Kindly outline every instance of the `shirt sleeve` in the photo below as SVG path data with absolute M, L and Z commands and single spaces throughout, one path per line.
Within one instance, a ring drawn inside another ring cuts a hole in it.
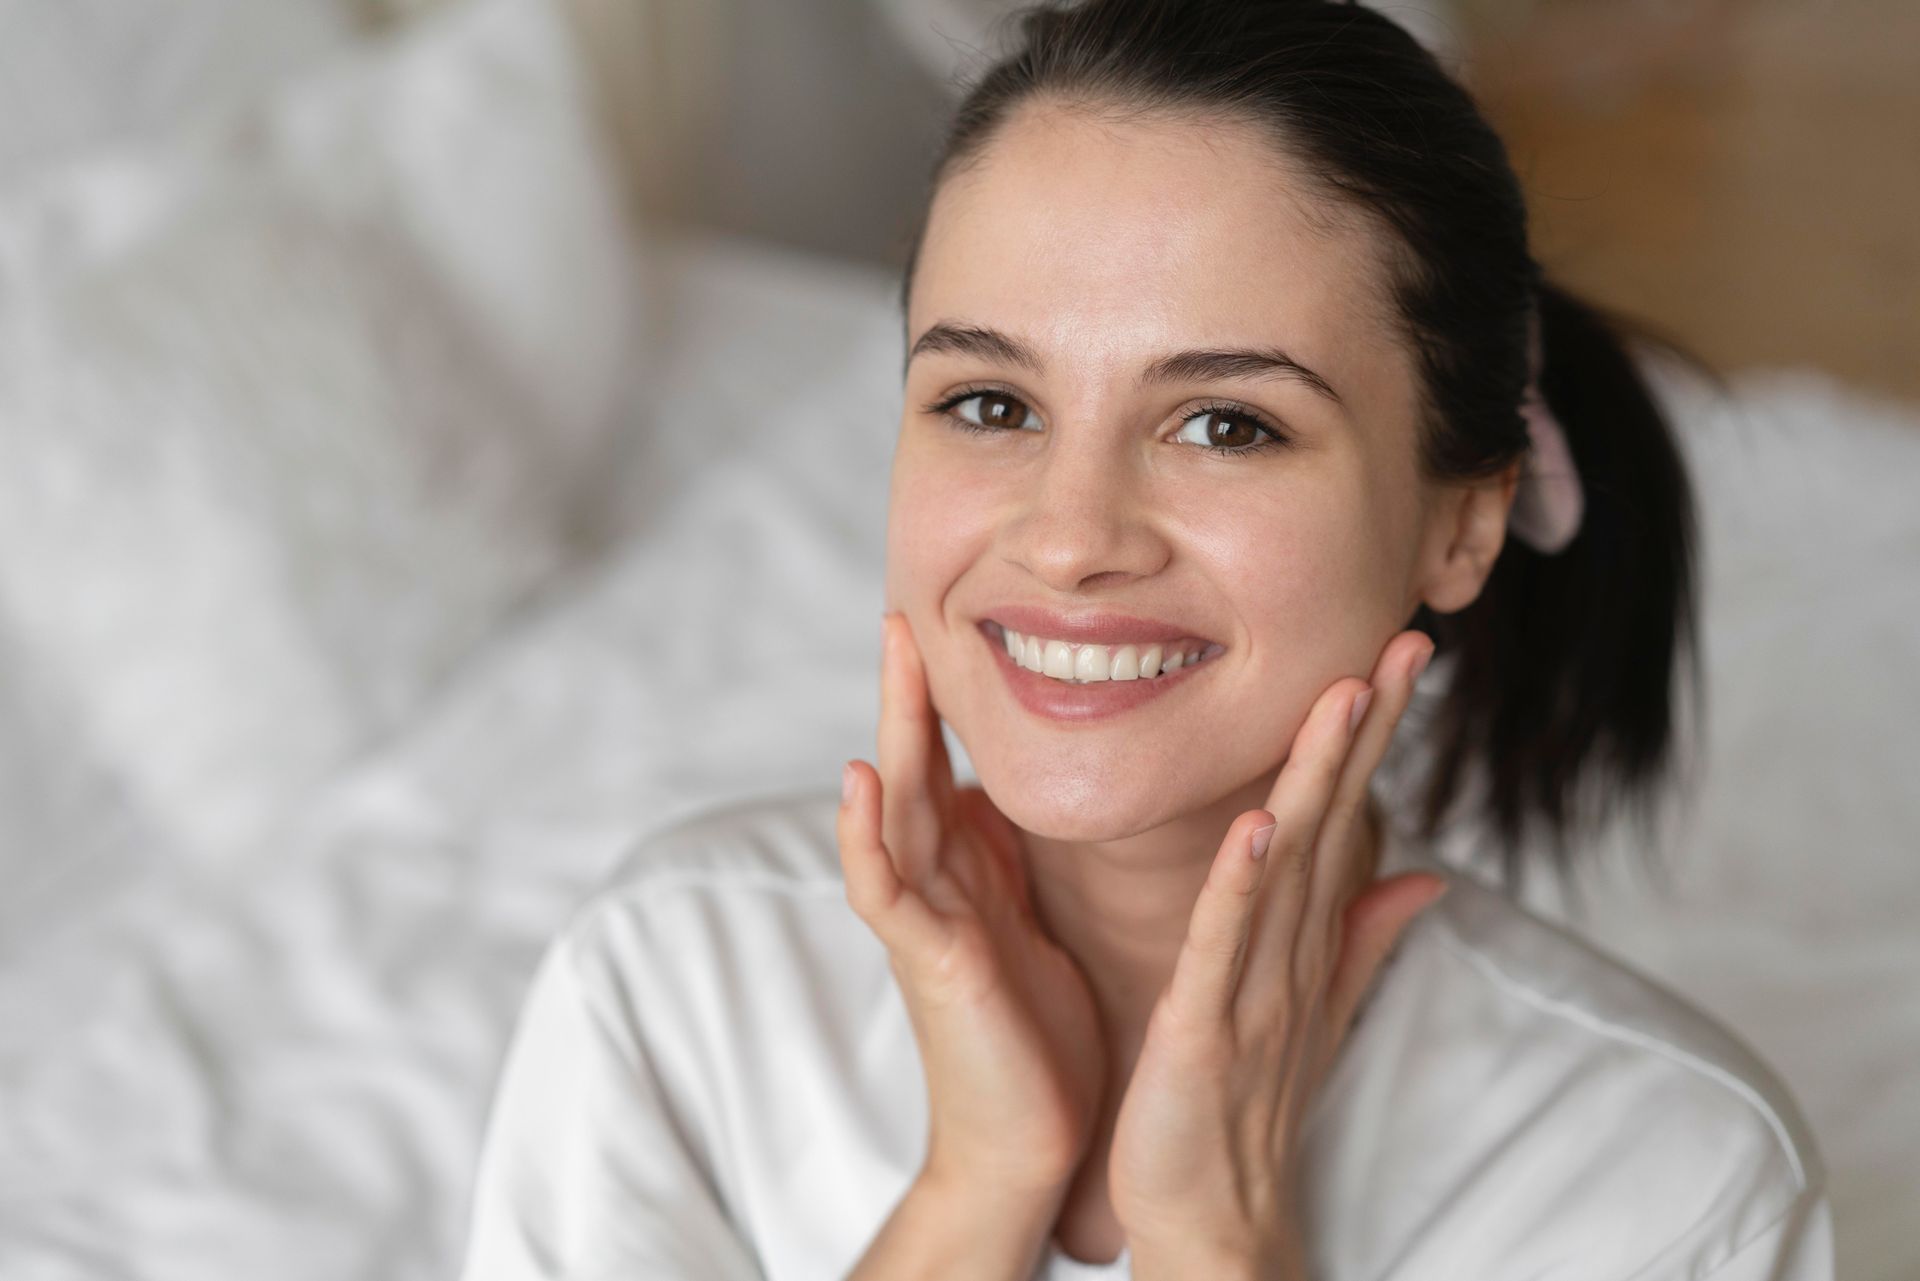
M 1701 1281 L 1834 1281 L 1836 1264 L 1830 1201 L 1822 1187 L 1810 1187 L 1780 1218 L 1741 1245 L 1723 1262 L 1706 1273 Z
M 544 953 L 509 1045 L 483 1138 L 471 1207 L 461 1281 L 620 1281 L 643 1277 L 669 1281 L 761 1281 L 757 1257 L 724 1210 L 709 1174 L 675 1121 L 642 1046 L 616 1033 L 595 1005 L 574 955 L 582 937 L 577 929 L 560 933 Z

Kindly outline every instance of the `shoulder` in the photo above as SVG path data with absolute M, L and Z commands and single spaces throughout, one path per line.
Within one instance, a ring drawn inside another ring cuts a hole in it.
M 635 839 L 576 915 L 572 930 L 590 933 L 596 919 L 680 893 L 807 900 L 844 896 L 836 836 L 837 792 L 810 789 L 733 799 L 674 816 Z
M 742 798 L 674 817 L 635 840 L 601 884 L 573 913 L 556 944 L 579 979 L 636 1032 L 642 1023 L 686 1031 L 697 1025 L 737 1035 L 742 1021 L 773 1001 L 768 1014 L 779 1018 L 801 983 L 846 981 L 858 991 L 867 985 L 853 980 L 874 971 L 885 977 L 885 952 L 846 903 L 836 838 L 837 788 Z
M 1557 1257 L 1606 1261 L 1589 1275 L 1702 1276 L 1801 1214 L 1824 1194 L 1825 1174 L 1812 1133 L 1785 1084 L 1745 1041 L 1688 1000 L 1578 935 L 1537 915 L 1465 872 L 1429 862 L 1450 881 L 1450 892 L 1404 935 L 1383 1017 L 1374 1045 L 1393 1037 L 1398 1069 L 1422 1074 L 1414 1093 L 1436 1127 L 1415 1141 L 1451 1149 L 1420 1158 L 1428 1187 L 1446 1186 L 1463 1222 L 1483 1212 L 1507 1263 L 1525 1257 L 1548 1269 Z
M 1576 933 L 1543 918 L 1468 875 L 1450 871 L 1452 890 L 1437 907 L 1432 935 L 1435 944 L 1471 974 L 1489 1002 L 1512 1010 L 1516 1026 L 1551 1024 L 1612 1059 L 1637 1066 L 1649 1086 L 1697 1100 L 1698 1110 L 1754 1133 L 1806 1184 L 1823 1180 L 1817 1144 L 1789 1089 L 1743 1038 L 1682 995 Z

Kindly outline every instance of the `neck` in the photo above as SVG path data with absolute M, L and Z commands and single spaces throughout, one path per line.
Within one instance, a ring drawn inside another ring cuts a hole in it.
M 1108 842 L 1076 842 L 1023 833 L 1035 909 L 1047 931 L 1082 966 L 1099 1007 L 1111 1048 L 1123 1051 L 1138 1044 L 1155 1001 L 1170 979 L 1198 897 L 1229 824 L 1244 811 L 1263 807 L 1274 780 L 1265 776 L 1199 810 L 1190 812 L 1158 827 Z M 1370 796 L 1346 857 L 1357 862 L 1360 886 L 1372 880 L 1379 861 L 1383 820 Z

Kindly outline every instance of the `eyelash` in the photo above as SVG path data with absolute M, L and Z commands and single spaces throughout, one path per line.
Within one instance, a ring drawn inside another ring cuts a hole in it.
M 1207 413 L 1249 421 L 1265 438 L 1254 444 L 1238 446 L 1204 446 L 1202 451 L 1225 457 L 1242 457 L 1276 448 L 1290 448 L 1293 444 L 1293 439 L 1260 414 L 1244 406 L 1229 402 L 1211 402 L 1196 407 L 1182 418 L 1182 424 Z M 996 395 L 1024 404 L 1020 397 L 995 387 L 966 387 L 937 402 L 924 406 L 924 412 L 942 414 L 952 426 L 976 434 L 999 434 L 1020 429 L 988 426 L 972 422 L 951 412 L 959 404 L 982 395 Z

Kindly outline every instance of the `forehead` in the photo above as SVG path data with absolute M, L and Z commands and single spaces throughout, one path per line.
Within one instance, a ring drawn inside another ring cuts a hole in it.
M 1153 355 L 1184 346 L 1277 343 L 1345 390 L 1397 353 L 1380 234 L 1354 211 L 1313 191 L 1289 159 L 1250 124 L 1229 119 L 1154 112 L 1126 116 L 1050 101 L 1022 104 L 974 164 L 943 181 L 932 202 L 915 272 L 908 329 L 915 336 L 936 319 L 962 319 L 1015 333 L 1048 353 L 1070 354 L 1077 367 L 1126 377 Z

